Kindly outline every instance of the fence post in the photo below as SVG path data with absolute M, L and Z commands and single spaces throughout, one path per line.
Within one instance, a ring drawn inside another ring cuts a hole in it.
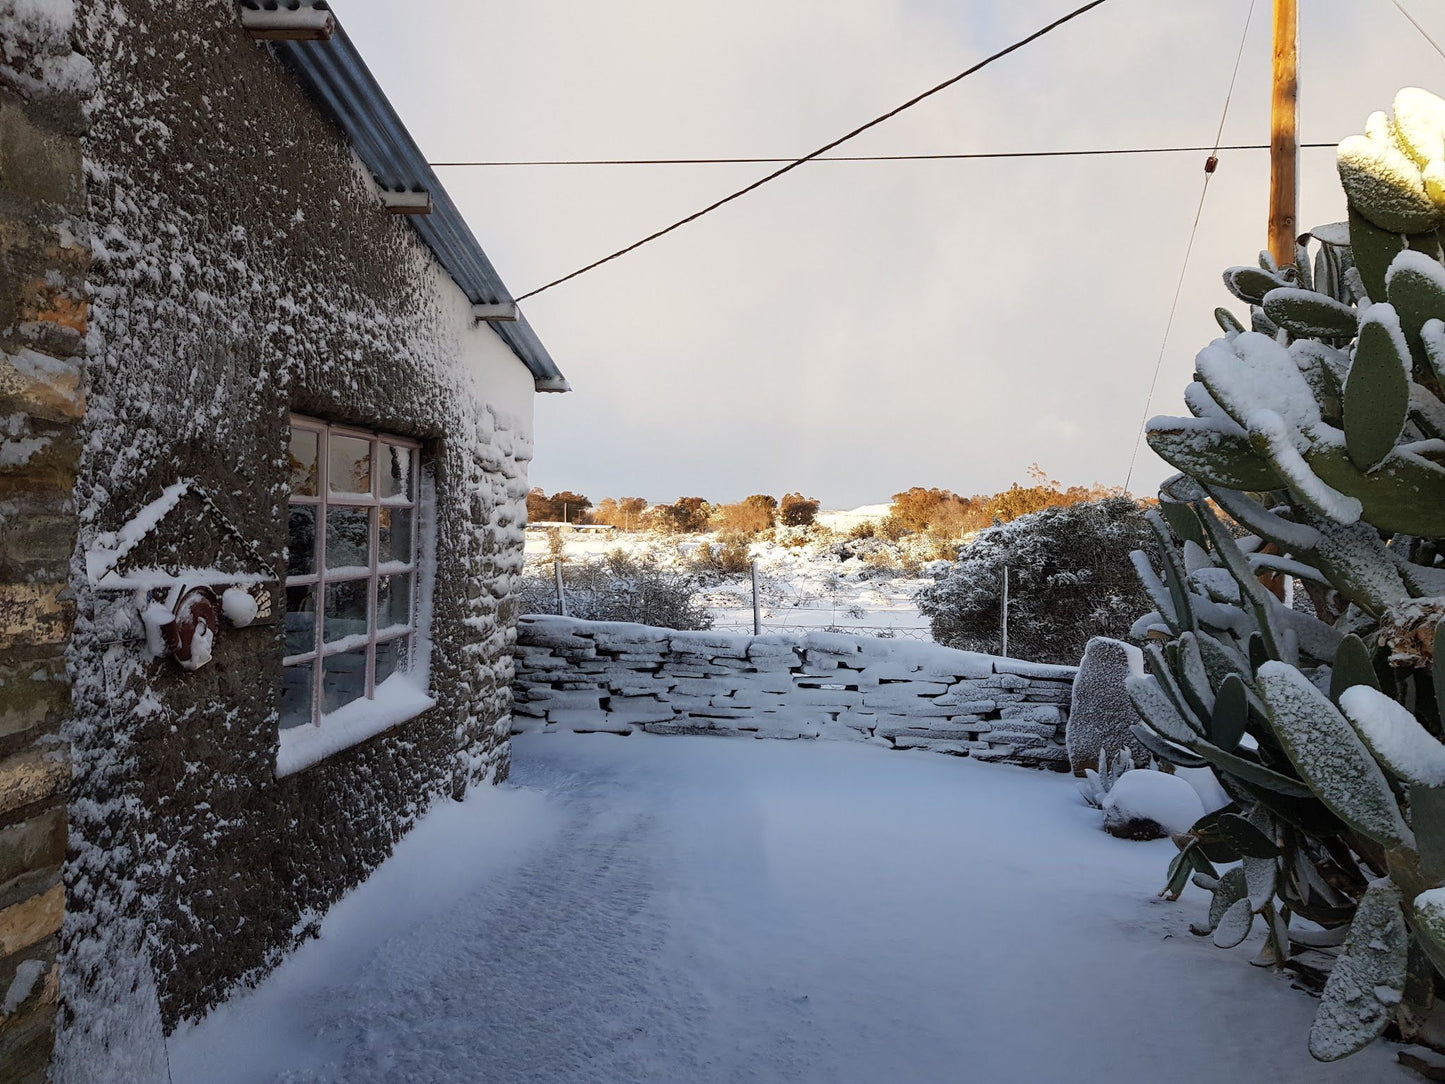
M 1001 629 L 1001 655 L 1008 658 L 1008 619 L 1009 597 L 1009 567 L 1005 564 L 1003 571 L 1002 589 L 1000 615 Z
M 559 614 L 564 617 L 569 616 L 566 602 L 563 579 L 562 566 L 562 559 L 558 556 L 554 561 L 554 573 Z
M 758 590 L 758 578 L 757 559 L 752 559 L 750 563 L 751 567 L 752 598 L 753 606 L 753 633 L 755 637 L 761 635 L 761 627 L 760 604 Z

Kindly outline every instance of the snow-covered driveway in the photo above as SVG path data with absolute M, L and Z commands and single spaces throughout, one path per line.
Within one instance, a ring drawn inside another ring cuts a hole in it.
M 1250 967 L 1246 949 L 1224 952 L 1186 932 L 1207 901 L 1194 889 L 1177 906 L 1152 901 L 1173 847 L 1110 839 L 1064 777 L 935 756 L 836 743 L 562 734 L 518 738 L 512 784 L 437 807 L 372 879 L 331 911 L 321 933 L 260 986 L 170 1040 L 174 1084 L 242 1082 L 734 1082 L 1203 1082 L 1407 1081 L 1383 1046 L 1334 1067 L 1311 1062 L 1304 1041 L 1315 1003 L 1277 975 Z

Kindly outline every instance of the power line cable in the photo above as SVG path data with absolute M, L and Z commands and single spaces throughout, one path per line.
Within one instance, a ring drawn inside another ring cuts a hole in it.
M 1129 490 L 1162 365 L 1166 353 L 1168 340 L 1175 320 L 1190 257 L 1195 243 L 1205 201 L 1214 170 L 1216 150 L 1206 163 L 1205 174 L 1184 257 L 1146 399 L 1137 432 L 1124 485 L 1125 494 Z M 1257 0 L 1251 0 L 1245 22 L 1224 103 L 1215 141 L 1217 147 L 1222 136 Z
M 526 300 L 631 252 L 755 190 L 811 160 L 895 116 L 1103 4 L 1107 0 L 1090 0 L 1088 2 L 950 78 L 804 156 L 686 217 L 590 264 L 517 297 L 516 301 Z
M 1394 5 L 1425 39 L 1441 56 L 1445 58 L 1445 51 L 1403 5 L 1400 0 L 1393 0 Z
M 1269 144 L 1240 144 L 1234 145 L 1108 148 L 1029 151 L 974 152 L 810 157 L 808 161 L 849 163 L 872 162 L 1014 159 L 1130 155 L 1269 150 Z M 800 160 L 793 158 L 746 157 L 714 157 L 707 158 L 571 159 L 513 160 L 430 162 L 430 168 L 560 167 L 637 166 L 791 163 Z M 1300 143 L 1300 149 L 1335 148 L 1337 143 Z

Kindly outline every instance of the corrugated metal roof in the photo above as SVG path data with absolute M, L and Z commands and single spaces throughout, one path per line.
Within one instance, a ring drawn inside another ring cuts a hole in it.
M 339 127 L 382 188 L 391 191 L 426 191 L 432 196 L 431 214 L 406 216 L 430 250 L 472 302 L 492 304 L 512 301 L 512 296 L 339 22 L 330 40 L 274 42 L 274 48 Z M 519 314 L 515 322 L 491 325 L 533 374 L 538 391 L 566 391 L 571 389 L 525 317 Z M 242 0 L 244 8 L 298 9 L 302 3 L 259 0 Z M 308 0 L 303 6 L 326 9 L 327 3 Z

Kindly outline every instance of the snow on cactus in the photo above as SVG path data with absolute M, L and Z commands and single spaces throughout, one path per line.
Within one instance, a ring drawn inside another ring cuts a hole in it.
M 1329 699 L 1297 668 L 1276 660 L 1260 665 L 1256 677 L 1274 732 L 1302 777 L 1326 805 L 1349 826 L 1381 844 L 1392 847 L 1407 846 L 1414 842 L 1384 773 L 1370 751 Z
M 1396 97 L 1394 119 L 1378 116 L 1340 148 L 1340 173 L 1349 201 L 1349 220 L 1307 233 L 1292 264 L 1230 268 L 1224 284 L 1249 310 L 1246 320 L 1217 309 L 1224 337 L 1202 350 L 1185 400 L 1191 417 L 1151 419 L 1149 444 L 1182 473 L 1165 482 L 1150 522 L 1162 545 L 1163 561 L 1134 557 L 1155 609 L 1138 620 L 1147 676 L 1130 678 L 1129 693 L 1144 722 L 1135 735 L 1154 756 L 1183 770 L 1210 770 L 1231 801 L 1181 833 L 1163 894 L 1177 897 L 1191 880 L 1213 892 L 1208 921 L 1194 930 L 1230 948 L 1264 924 L 1263 963 L 1282 964 L 1296 947 L 1331 938 L 1345 946 L 1324 993 L 1308 1046 L 1326 1061 L 1352 1054 L 1390 1028 L 1406 1041 L 1418 1041 L 1431 989 L 1445 977 L 1445 640 L 1440 631 L 1445 604 L 1445 272 L 1438 238 L 1413 235 L 1445 222 L 1445 101 L 1411 88 Z M 1436 973 L 1405 975 L 1409 959 Z
M 1398 234 L 1414 234 L 1437 228 L 1445 214 L 1445 189 L 1442 185 L 1442 134 L 1445 130 L 1445 101 L 1421 88 L 1402 88 L 1395 97 L 1393 122 L 1371 134 L 1347 137 L 1338 147 L 1338 169 L 1351 206 L 1377 227 Z
M 1411 784 L 1427 787 L 1445 787 L 1445 746 L 1425 729 L 1411 712 L 1401 704 L 1368 685 L 1357 685 L 1346 690 L 1340 697 L 1340 707 L 1376 759 L 1398 777 Z
M 1386 878 L 1373 882 L 1365 893 L 1341 955 L 1329 977 L 1309 1038 L 1311 1054 L 1321 1061 L 1333 1061 L 1358 1051 L 1385 1031 L 1394 1008 L 1402 1003 L 1407 974 L 1408 934 L 1401 909 L 1401 891 Z

